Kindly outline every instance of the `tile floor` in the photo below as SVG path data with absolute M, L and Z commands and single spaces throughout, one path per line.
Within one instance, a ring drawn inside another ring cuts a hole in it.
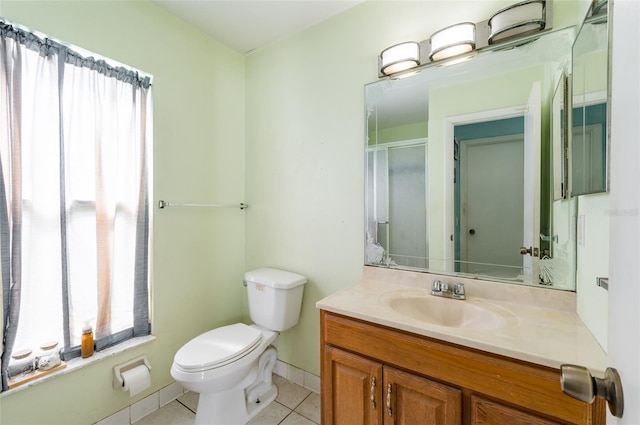
M 256 417 L 248 425 L 315 425 L 320 423 L 320 395 L 291 382 L 275 374 L 274 381 L 278 388 L 278 397 Z M 135 423 L 137 425 L 193 425 L 194 423 L 198 399 L 198 393 L 189 392 Z

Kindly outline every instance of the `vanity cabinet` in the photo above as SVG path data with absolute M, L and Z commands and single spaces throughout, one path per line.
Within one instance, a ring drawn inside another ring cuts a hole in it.
M 433 381 L 333 347 L 327 346 L 325 352 L 325 359 L 331 379 L 325 388 L 330 398 L 331 411 L 330 416 L 323 420 L 323 424 L 383 425 L 387 424 L 408 425 L 422 423 L 431 423 L 441 425 L 460 425 L 461 391 Z
M 503 424 L 516 425 L 554 425 L 560 422 L 545 419 L 507 406 L 503 404 L 472 395 L 471 399 L 471 424 L 476 425 L 499 425 Z
M 605 425 L 605 403 L 599 399 L 593 404 L 586 404 L 563 394 L 560 385 L 560 371 L 390 328 L 321 310 L 321 399 L 322 425 L 432 425 L 550 425 L 554 424 Z

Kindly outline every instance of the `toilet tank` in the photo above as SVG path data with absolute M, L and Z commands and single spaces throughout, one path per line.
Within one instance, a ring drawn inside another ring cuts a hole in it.
M 271 268 L 262 268 L 244 273 L 247 286 L 248 302 L 251 320 L 256 324 L 274 331 L 284 331 L 296 325 L 299 319 L 304 285 L 307 280 L 304 276 L 283 270 Z

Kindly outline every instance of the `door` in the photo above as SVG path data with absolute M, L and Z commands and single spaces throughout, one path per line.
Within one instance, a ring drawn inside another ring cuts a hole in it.
M 480 123 L 518 117 L 524 117 L 524 161 L 518 166 L 523 178 L 522 188 L 524 193 L 522 205 L 523 211 L 522 219 L 523 227 L 518 234 L 522 235 L 519 245 L 530 249 L 530 253 L 522 256 L 521 263 L 525 283 L 538 284 L 538 278 L 535 265 L 539 248 L 540 206 L 541 101 L 541 84 L 535 81 L 532 85 L 527 105 L 449 117 L 445 118 L 445 140 L 451 140 L 451 144 L 445 144 L 445 207 L 444 224 L 445 236 L 451 241 L 445 254 L 448 270 L 456 271 L 455 262 L 461 259 L 460 253 L 455 251 L 459 248 L 459 235 L 456 228 L 456 219 L 455 170 L 454 161 L 449 161 L 448 158 L 455 158 L 455 126 L 462 125 Z
M 622 419 L 608 417 L 608 424 L 633 425 L 640 424 L 640 313 L 640 231 L 640 190 L 637 185 L 640 180 L 640 128 L 638 122 L 640 115 L 640 61 L 638 53 L 640 49 L 640 2 L 616 0 L 613 4 L 611 87 L 611 150 L 610 235 L 609 316 L 608 359 L 610 366 L 616 368 L 620 374 L 624 389 L 625 409 Z
M 523 216 L 523 178 L 522 165 L 524 161 L 523 144 L 523 133 L 514 135 L 464 141 L 460 143 L 460 257 L 460 272 L 511 278 L 522 274 L 522 258 L 519 252 L 522 242 Z
M 540 150 L 541 128 L 541 87 L 539 82 L 535 82 L 532 87 L 525 114 L 524 132 L 525 136 L 524 153 L 524 220 L 523 247 L 532 249 L 532 252 L 523 256 L 523 275 L 532 277 L 532 283 L 538 283 L 538 276 L 534 274 L 537 258 L 532 248 L 539 248 L 539 242 L 538 238 L 540 225 L 540 219 L 539 215 L 540 207 Z
M 601 192 L 607 187 L 605 178 L 606 174 L 606 159 L 603 138 L 603 125 L 597 124 L 579 127 L 579 131 L 574 131 L 572 135 L 572 158 L 571 162 L 572 166 L 572 196 Z
M 383 398 L 385 402 L 383 416 L 385 425 L 413 425 L 417 424 L 434 425 L 461 425 L 462 394 L 459 390 L 419 376 L 404 372 L 388 366 L 384 366 L 383 391 Z
M 640 55 L 627 53 L 640 51 L 640 2 L 617 0 L 612 5 L 612 15 L 611 80 L 611 113 L 610 206 L 608 212 L 610 223 L 610 232 L 608 314 L 608 345 L 607 350 L 609 366 L 618 370 L 622 383 L 625 403 L 622 418 L 617 418 L 608 413 L 606 423 L 617 425 L 640 425 L 640 335 L 640 261 L 640 190 L 637 185 L 640 180 L 640 145 L 638 141 L 640 130 L 637 119 L 640 115 L 640 79 Z
M 322 420 L 324 425 L 381 425 L 382 400 L 380 398 L 382 382 L 382 364 L 364 358 L 329 346 L 325 346 L 324 366 L 322 379 L 327 384 L 321 395 L 323 402 Z

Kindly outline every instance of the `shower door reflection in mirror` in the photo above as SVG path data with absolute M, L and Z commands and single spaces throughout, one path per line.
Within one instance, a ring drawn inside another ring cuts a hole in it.
M 366 254 L 368 263 L 378 263 L 423 269 L 428 268 L 426 176 L 426 140 L 415 140 L 398 143 L 392 143 L 367 149 L 368 174 L 367 179 L 367 209 L 368 213 Z

